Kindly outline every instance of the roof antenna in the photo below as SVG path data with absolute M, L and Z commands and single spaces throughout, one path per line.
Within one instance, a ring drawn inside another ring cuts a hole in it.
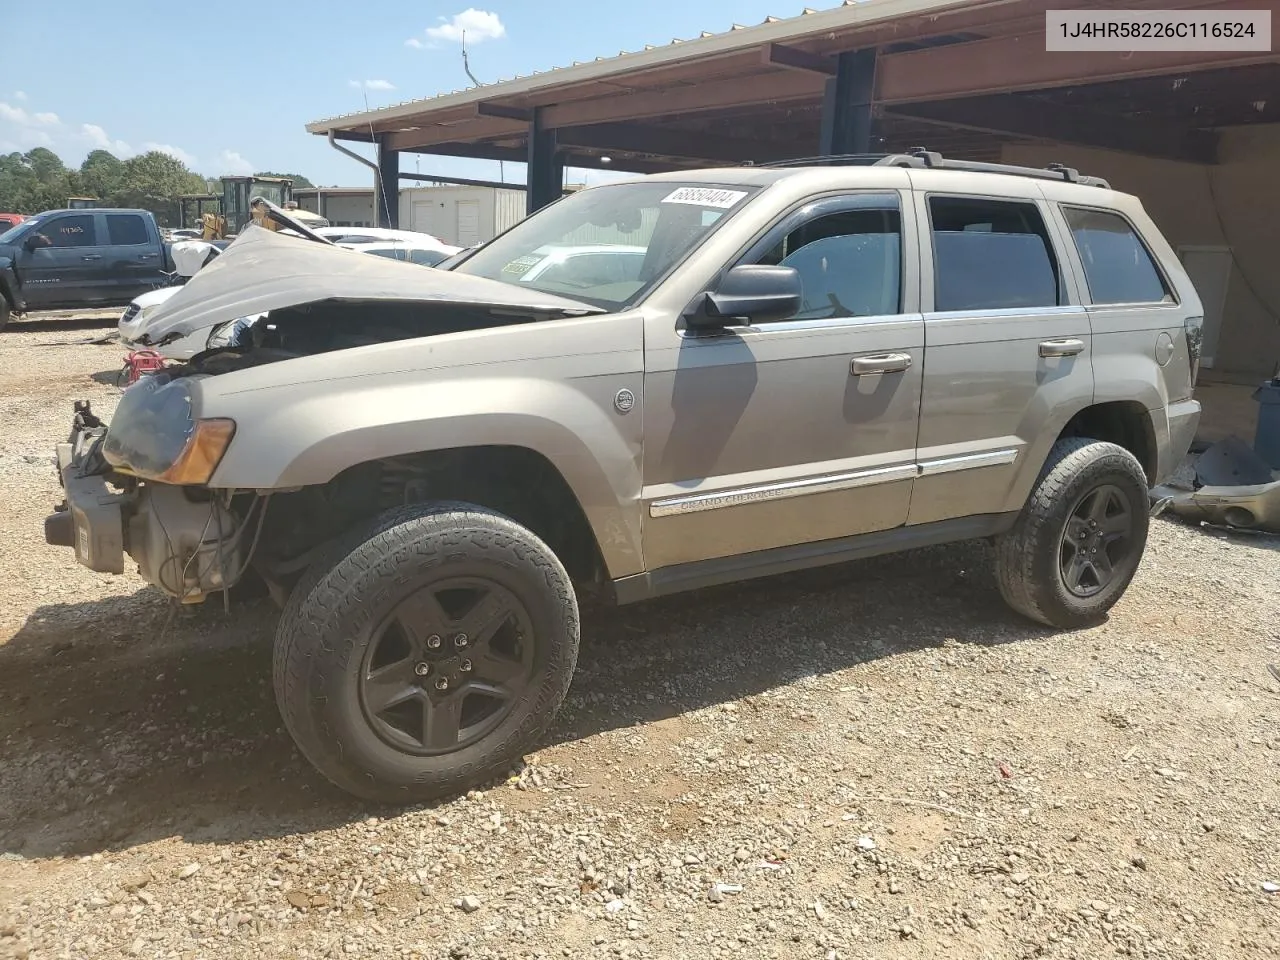
M 474 86 L 479 87 L 481 84 L 470 70 L 466 45 L 466 37 L 465 30 L 463 30 L 461 36 L 462 57 L 464 70 Z

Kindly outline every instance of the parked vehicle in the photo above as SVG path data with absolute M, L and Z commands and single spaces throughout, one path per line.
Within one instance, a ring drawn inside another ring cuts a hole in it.
M 14 213 L 0 213 L 0 233 L 5 232 L 20 223 L 25 219 L 25 215 Z
M 425 247 L 409 245 L 401 241 L 353 243 L 340 242 L 339 246 L 355 251 L 385 258 L 427 266 L 437 266 L 451 255 L 448 248 L 432 246 Z
M 143 349 L 149 347 L 141 338 L 152 315 L 195 274 L 219 255 L 231 241 L 205 241 L 194 239 L 175 242 L 169 250 L 174 269 L 167 277 L 169 285 L 138 295 L 124 311 L 118 323 L 118 332 L 122 345 L 130 349 Z M 172 343 L 164 347 L 163 356 L 172 359 L 188 359 L 207 348 L 208 334 L 197 334 Z
M 386 228 L 328 226 L 316 229 L 316 233 L 335 243 L 349 245 L 375 243 L 402 242 L 410 246 L 439 249 L 451 254 L 461 249 L 445 243 L 432 235 L 420 232 Z
M 50 309 L 98 308 L 125 305 L 140 293 L 164 285 L 169 264 L 166 247 L 152 213 L 139 209 L 66 209 L 36 214 L 0 235 L 0 328 L 13 313 Z
M 579 645 L 578 591 L 601 586 L 620 603 L 949 541 L 992 537 L 998 588 L 1013 609 L 1039 623 L 1069 630 L 1099 621 L 1122 596 L 1141 561 L 1149 526 L 1148 486 L 1172 474 L 1191 444 L 1201 408 L 1193 398 L 1203 312 L 1193 284 L 1137 199 L 1074 171 L 968 164 L 921 152 L 877 159 L 671 173 L 582 190 L 536 213 L 447 269 L 414 270 L 260 230 L 242 237 L 155 313 L 150 332 L 158 341 L 218 329 L 251 311 L 266 312 L 242 339 L 127 389 L 108 428 L 82 408 L 57 456 L 67 500 L 46 522 L 46 537 L 95 571 L 122 572 L 127 551 L 145 579 L 181 602 L 198 602 L 256 573 L 284 605 L 275 644 L 274 689 L 286 725 L 306 757 L 335 784 L 366 799 L 407 802 L 453 793 L 501 774 L 546 731 L 570 684 Z M 644 249 L 638 272 L 585 269 L 523 280 L 548 249 L 587 243 Z

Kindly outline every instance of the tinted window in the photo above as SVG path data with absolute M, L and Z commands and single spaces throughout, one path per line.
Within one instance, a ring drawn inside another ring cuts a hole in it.
M 934 196 L 929 199 L 935 263 L 935 311 L 1031 308 L 1060 304 L 1058 272 L 1043 219 L 1034 203 L 985 200 Z
M 1172 296 L 1145 246 L 1125 219 L 1118 215 L 1102 211 L 1065 207 L 1063 211 L 1070 226 L 1084 268 L 1092 302 L 1098 304 L 1172 302 Z
M 801 276 L 804 304 L 794 319 L 816 319 L 893 314 L 901 309 L 901 236 L 900 215 L 898 209 L 856 209 L 819 217 L 789 232 L 760 262 L 794 267 Z
M 142 217 L 130 214 L 108 214 L 107 221 L 110 245 L 140 245 L 149 243 L 149 238 L 145 223 Z
M 37 239 L 37 245 L 44 247 L 75 247 L 90 246 L 96 244 L 95 219 L 94 215 L 75 215 L 54 218 L 44 221 L 36 232 L 31 235 Z
M 369 254 L 386 258 L 401 260 L 406 260 L 406 254 L 404 250 L 400 248 L 393 248 L 389 249 L 383 249 L 362 251 Z

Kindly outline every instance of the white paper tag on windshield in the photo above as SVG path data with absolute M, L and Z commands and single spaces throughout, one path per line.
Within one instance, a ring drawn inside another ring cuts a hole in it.
M 683 187 L 677 189 L 662 200 L 663 203 L 689 204 L 707 207 L 727 209 L 735 205 L 748 195 L 746 191 L 742 191 L 716 188 Z

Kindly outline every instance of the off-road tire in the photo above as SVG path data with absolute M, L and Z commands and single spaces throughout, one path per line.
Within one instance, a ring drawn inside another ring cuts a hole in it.
M 275 643 L 273 677 L 277 701 L 286 726 L 304 756 L 328 779 L 345 791 L 370 801 L 405 804 L 454 795 L 506 773 L 545 733 L 567 693 L 576 663 L 579 640 L 579 612 L 571 580 L 559 559 L 536 535 L 503 515 L 467 503 L 439 502 L 402 507 L 384 514 L 340 541 L 297 582 L 280 620 Z M 488 578 L 519 597 L 533 627 L 533 678 L 500 724 L 477 742 L 442 755 L 422 756 L 401 752 L 380 739 L 360 706 L 358 687 L 371 630 L 417 587 L 454 576 Z
M 1012 529 L 995 539 L 996 580 L 1004 600 L 1018 613 L 1042 624 L 1063 629 L 1083 628 L 1101 621 L 1126 590 L 1136 572 L 1145 546 L 1149 523 L 1147 478 L 1135 455 L 1117 445 L 1088 438 L 1068 438 L 1055 443 L 1034 488 Z M 1111 484 L 1128 496 L 1132 510 L 1132 543 L 1122 568 L 1118 565 L 1112 580 L 1096 594 L 1086 598 L 1075 595 L 1067 586 L 1059 561 L 1065 531 L 1075 509 L 1090 492 Z
M 11 316 L 11 308 L 3 293 L 0 293 L 0 329 L 4 328 L 8 322 Z

